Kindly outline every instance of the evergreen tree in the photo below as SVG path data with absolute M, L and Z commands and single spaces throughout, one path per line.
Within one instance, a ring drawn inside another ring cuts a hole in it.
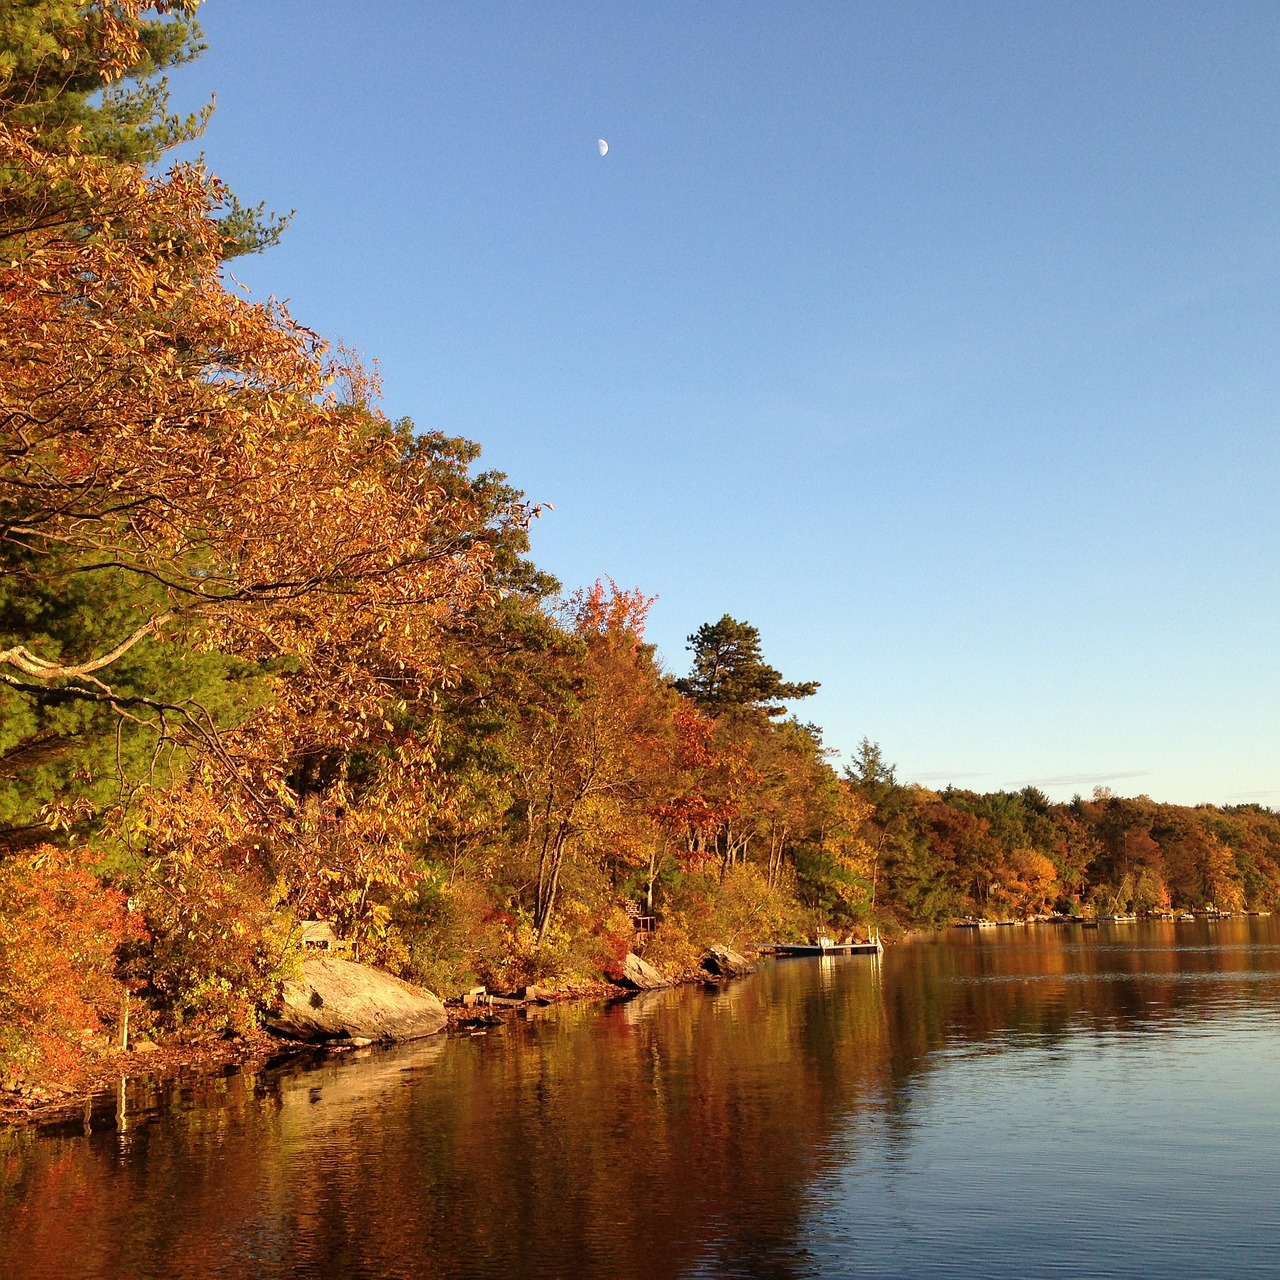
M 213 102 L 186 117 L 171 112 L 166 70 L 193 61 L 206 47 L 194 16 L 199 0 L 86 4 L 71 0 L 9 0 L 0 7 L 0 123 L 21 130 L 49 154 L 75 153 L 109 158 L 122 164 L 154 166 L 170 149 L 201 137 L 213 110 Z M 246 207 L 229 189 L 218 188 L 225 258 L 259 251 L 276 243 L 290 218 L 266 213 L 265 203 Z M 0 184 L 12 175 L 0 164 Z M 155 16 L 138 16 L 143 8 Z
M 688 638 L 688 647 L 693 654 L 693 668 L 689 676 L 675 681 L 676 689 L 692 699 L 700 708 L 713 714 L 735 709 L 754 709 L 770 716 L 783 715 L 781 702 L 812 696 L 820 685 L 816 682 L 787 682 L 780 672 L 762 659 L 758 629 L 726 614 L 718 622 L 704 624 Z

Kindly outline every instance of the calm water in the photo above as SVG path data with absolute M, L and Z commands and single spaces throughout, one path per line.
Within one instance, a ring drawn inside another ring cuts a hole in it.
M 129 1090 L 122 1123 L 108 1107 L 90 1127 L 0 1136 L 0 1277 L 386 1277 L 1280 1276 L 1280 919 L 960 932 L 891 949 L 884 959 L 781 960 L 736 985 L 655 993 L 607 1009 L 557 1008 L 478 1037 L 443 1040 L 285 1072 Z

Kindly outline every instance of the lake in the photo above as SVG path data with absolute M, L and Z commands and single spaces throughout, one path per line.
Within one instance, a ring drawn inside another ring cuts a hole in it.
M 261 1073 L 129 1087 L 120 1105 L 54 1132 L 0 1134 L 0 1277 L 96 1277 L 845 1277 L 1280 1276 L 1280 919 L 1248 919 L 956 931 L 891 947 L 880 961 L 867 957 L 769 961 L 755 976 L 717 988 L 679 988 L 608 1006 L 554 1006 L 481 1035 L 441 1039 Z

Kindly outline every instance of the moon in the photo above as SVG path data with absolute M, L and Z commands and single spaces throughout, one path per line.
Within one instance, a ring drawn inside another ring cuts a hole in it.
M 608 154 L 609 146 L 607 141 L 601 138 L 597 140 L 598 151 L 600 156 L 603 157 Z

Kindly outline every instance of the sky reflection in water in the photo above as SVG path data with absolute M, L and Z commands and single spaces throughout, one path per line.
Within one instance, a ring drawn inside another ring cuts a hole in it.
M 563 1007 L 481 1038 L 433 1042 L 282 1073 L 130 1090 L 123 1131 L 104 1113 L 93 1129 L 0 1138 L 0 1277 L 377 1276 L 683 1277 L 1275 1275 L 1280 1175 L 1280 928 L 1268 919 L 1080 931 L 1045 928 L 949 935 L 892 949 L 883 960 L 781 961 L 726 989 L 659 992 L 603 1011 Z

